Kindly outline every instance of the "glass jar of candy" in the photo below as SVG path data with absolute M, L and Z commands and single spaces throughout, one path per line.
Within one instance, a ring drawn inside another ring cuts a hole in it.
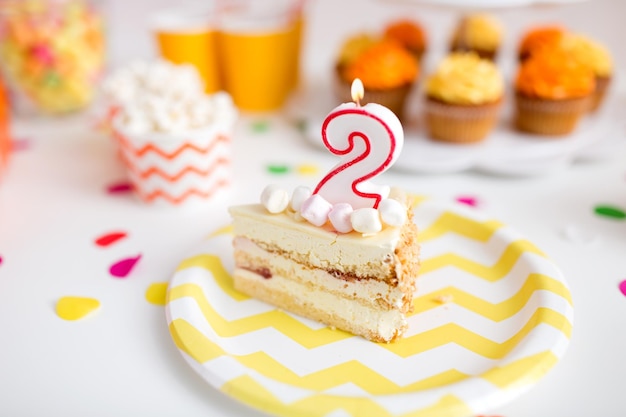
M 20 109 L 33 109 L 50 114 L 63 114 L 83 109 L 91 103 L 97 90 L 97 83 L 102 73 L 105 47 L 102 15 L 96 4 L 87 0 L 0 0 L 0 68 L 11 92 L 12 102 Z

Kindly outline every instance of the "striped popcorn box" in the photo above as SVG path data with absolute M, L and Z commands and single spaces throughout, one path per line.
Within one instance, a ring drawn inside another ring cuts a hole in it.
M 150 204 L 167 204 L 177 206 L 191 202 L 200 202 L 209 200 L 221 191 L 229 186 L 231 179 L 231 139 L 234 123 L 215 123 L 207 127 L 185 131 L 163 132 L 133 132 L 120 123 L 120 118 L 116 118 L 113 123 L 113 133 L 135 192 L 139 199 Z

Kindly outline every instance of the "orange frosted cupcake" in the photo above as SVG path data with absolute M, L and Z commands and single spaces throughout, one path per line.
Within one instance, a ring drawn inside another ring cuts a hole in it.
M 565 50 L 572 54 L 573 58 L 590 67 L 594 74 L 596 83 L 594 92 L 590 106 L 590 111 L 594 111 L 598 109 L 604 100 L 613 76 L 613 62 L 612 57 L 608 49 L 599 43 L 585 36 L 576 34 L 572 34 L 564 37 L 562 43 Z
M 518 47 L 518 57 L 521 62 L 529 57 L 530 57 L 533 52 L 539 51 L 545 48 L 555 48 L 560 44 L 567 31 L 564 27 L 556 25 L 547 25 L 545 26 L 536 27 L 527 31 L 523 36 Z
M 563 135 L 573 131 L 582 115 L 589 109 L 590 100 L 595 89 L 595 77 L 590 67 L 572 58 L 571 54 L 558 49 L 533 54 L 520 65 L 515 82 L 516 100 L 516 107 L 515 126 L 522 131 L 545 135 Z
M 427 36 L 425 31 L 419 23 L 413 20 L 405 19 L 401 19 L 390 23 L 384 28 L 383 35 L 384 38 L 397 41 L 410 51 L 419 61 L 427 50 Z
M 401 119 L 403 116 L 406 99 L 419 74 L 419 64 L 413 55 L 396 41 L 383 40 L 377 42 L 364 50 L 359 56 L 346 65 L 338 68 L 338 82 L 336 86 L 337 95 L 340 101 L 345 102 L 352 101 L 350 89 L 352 81 L 356 78 L 360 78 L 367 92 L 367 101 L 379 103 L 391 109 Z
M 431 138 L 437 140 L 456 143 L 473 143 L 481 141 L 489 134 L 495 125 L 504 96 L 504 83 L 502 75 L 496 66 L 491 60 L 480 58 L 476 53 L 470 52 L 464 53 L 459 52 L 451 54 L 441 62 L 434 73 L 427 79 L 425 88 L 426 100 L 425 107 L 426 125 Z
M 476 13 L 463 16 L 454 31 L 450 45 L 451 52 L 467 52 L 469 51 L 477 53 L 480 57 L 492 60 L 496 58 L 499 49 L 502 42 L 503 30 L 501 23 L 495 16 L 484 13 Z

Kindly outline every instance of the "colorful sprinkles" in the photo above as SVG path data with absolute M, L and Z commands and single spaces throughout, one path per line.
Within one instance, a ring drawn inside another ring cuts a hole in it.
M 150 285 L 146 291 L 145 296 L 146 300 L 151 304 L 164 306 L 166 303 L 166 295 L 168 286 L 168 282 L 157 282 Z
M 123 182 L 119 182 L 111 184 L 107 186 L 106 190 L 108 194 L 112 194 L 127 193 L 132 191 L 133 187 L 131 183 L 126 181 L 121 181 Z
M 58 316 L 64 320 L 73 321 L 81 319 L 100 308 L 100 303 L 97 299 L 88 297 L 68 296 L 64 296 L 57 301 L 55 309 Z
M 270 130 L 270 123 L 266 120 L 259 120 L 252 122 L 250 125 L 251 131 L 258 134 L 263 133 L 264 133 Z
M 289 173 L 290 169 L 289 166 L 285 165 L 277 164 L 271 164 L 267 166 L 267 170 L 270 174 L 279 175 L 285 174 Z
M 102 235 L 95 239 L 94 243 L 100 247 L 106 247 L 111 245 L 127 236 L 127 233 L 122 231 L 118 232 L 112 232 Z
M 594 211 L 598 216 L 619 220 L 626 219 L 626 212 L 618 207 L 607 205 L 598 205 L 594 207 Z
M 478 200 L 476 197 L 472 196 L 460 196 L 455 199 L 458 203 L 473 207 L 476 207 L 478 204 Z
M 130 273 L 136 265 L 141 258 L 141 254 L 137 255 L 138 256 L 123 259 L 114 263 L 109 269 L 111 275 L 116 278 L 126 278 Z

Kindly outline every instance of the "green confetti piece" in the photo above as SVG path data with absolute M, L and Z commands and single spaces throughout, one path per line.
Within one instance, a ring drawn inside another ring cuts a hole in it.
M 307 121 L 303 119 L 295 122 L 295 126 L 297 130 L 301 133 L 306 133 L 307 125 Z
M 626 212 L 616 207 L 600 205 L 595 207 L 594 210 L 597 215 L 610 218 L 617 219 L 626 219 Z
M 256 121 L 251 124 L 251 130 L 255 133 L 264 133 L 270 130 L 270 124 L 268 121 L 264 120 L 258 120 L 260 121 Z
M 266 168 L 270 174 L 275 174 L 279 175 L 280 174 L 285 174 L 289 172 L 289 167 L 285 165 L 270 165 Z

